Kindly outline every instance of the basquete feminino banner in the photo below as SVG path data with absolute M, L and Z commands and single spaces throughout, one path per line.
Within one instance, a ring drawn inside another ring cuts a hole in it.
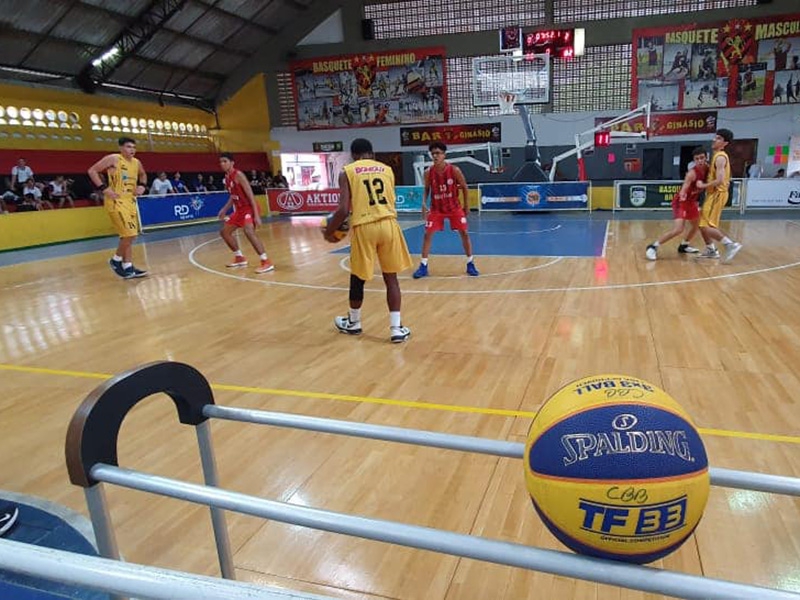
M 487 211 L 496 210 L 528 211 L 545 210 L 588 209 L 589 182 L 559 182 L 557 183 L 525 184 L 510 183 L 506 184 L 480 184 L 481 204 L 481 210 Z
M 368 53 L 294 61 L 290 63 L 296 109 L 298 130 L 307 130 L 383 126 L 411 123 L 442 123 L 448 121 L 445 48 L 422 48 Z

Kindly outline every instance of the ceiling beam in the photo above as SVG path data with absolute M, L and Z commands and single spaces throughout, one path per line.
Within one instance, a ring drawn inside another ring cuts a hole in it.
M 19 62 L 20 65 L 24 63 L 41 45 L 50 35 L 55 28 L 62 22 L 64 18 L 80 0 L 71 0 L 66 9 L 54 23 L 45 31 L 40 33 L 37 41 L 33 46 L 22 58 Z
M 138 15 L 117 37 L 108 47 L 118 49 L 118 54 L 98 65 L 91 61 L 86 64 L 76 78 L 76 82 L 84 91 L 91 93 L 98 84 L 105 82 L 122 62 L 131 57 L 160 30 L 163 24 L 179 11 L 185 4 L 187 0 L 154 0 L 147 9 Z

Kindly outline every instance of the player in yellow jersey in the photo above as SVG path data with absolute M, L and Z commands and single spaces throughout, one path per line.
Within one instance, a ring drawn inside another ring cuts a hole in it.
M 719 229 L 722 211 L 728 200 L 731 174 L 729 157 L 724 150 L 733 139 L 733 133 L 727 129 L 719 129 L 716 133 L 712 142 L 712 157 L 707 182 L 700 181 L 696 184 L 698 188 L 706 190 L 706 196 L 702 209 L 701 217 L 699 222 L 701 234 L 706 244 L 706 249 L 698 258 L 719 258 L 719 253 L 715 246 L 715 241 L 720 241 L 726 247 L 726 253 L 723 262 L 730 262 L 742 248 L 741 244 L 730 239 L 724 232 Z
M 132 246 L 138 234 L 138 219 L 136 197 L 144 193 L 147 180 L 147 175 L 139 159 L 135 158 L 136 144 L 134 139 L 122 136 L 119 140 L 120 152 L 107 155 L 89 168 L 88 174 L 92 182 L 104 195 L 104 205 L 114 227 L 120 237 L 116 254 L 108 261 L 112 269 L 118 276 L 127 279 L 145 277 L 147 272 L 134 267 L 132 263 Z M 104 172 L 107 178 L 107 184 L 101 176 Z
M 412 264 L 404 236 L 397 222 L 395 184 L 393 170 L 388 166 L 375 160 L 371 141 L 364 139 L 357 139 L 352 142 L 350 149 L 354 162 L 344 167 L 339 177 L 340 198 L 338 208 L 328 222 L 323 234 L 326 240 L 333 243 L 338 241 L 333 235 L 350 214 L 351 247 L 350 252 L 350 268 L 349 315 L 335 318 L 335 326 L 342 333 L 357 335 L 362 334 L 361 315 L 365 282 L 373 277 L 375 257 L 379 261 L 387 291 L 387 302 L 390 314 L 390 339 L 394 344 L 406 341 L 410 335 L 410 329 L 401 324 L 401 293 L 397 273 L 409 268 Z

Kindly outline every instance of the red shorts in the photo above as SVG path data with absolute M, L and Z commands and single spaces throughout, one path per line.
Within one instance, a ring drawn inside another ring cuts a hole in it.
M 234 227 L 243 228 L 247 223 L 252 224 L 254 220 L 254 216 L 252 210 L 237 209 L 231 214 L 225 217 L 225 223 L 226 223 Z
M 682 219 L 690 221 L 699 219 L 700 212 L 699 211 L 699 205 L 697 201 L 688 201 L 681 202 L 676 198 L 672 200 L 673 219 Z
M 451 231 L 468 231 L 468 224 L 463 208 L 449 213 L 435 212 L 428 212 L 425 224 L 425 230 L 436 232 L 444 229 L 444 220 L 449 219 Z

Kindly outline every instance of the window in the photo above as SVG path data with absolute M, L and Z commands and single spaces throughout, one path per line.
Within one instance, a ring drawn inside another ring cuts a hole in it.
M 450 0 L 445 8 L 439 5 L 435 5 L 428 0 L 401 0 L 403 1 L 368 4 L 364 6 L 365 18 L 374 20 L 375 39 L 384 39 L 438 35 L 496 30 L 509 25 L 531 26 L 545 23 L 545 0 L 531 0 L 519 3 L 511 3 L 506 0 Z
M 553 64 L 553 77 L 551 94 L 554 112 L 574 112 L 600 110 L 626 110 L 630 108 L 631 77 L 631 44 L 618 44 L 615 45 L 587 47 L 584 56 L 563 60 L 555 60 Z
M 758 0 L 651 0 L 647 2 L 640 0 L 596 0 L 589 2 L 582 0 L 554 0 L 554 23 L 559 24 L 597 20 L 661 15 L 665 14 L 725 9 L 756 6 Z

